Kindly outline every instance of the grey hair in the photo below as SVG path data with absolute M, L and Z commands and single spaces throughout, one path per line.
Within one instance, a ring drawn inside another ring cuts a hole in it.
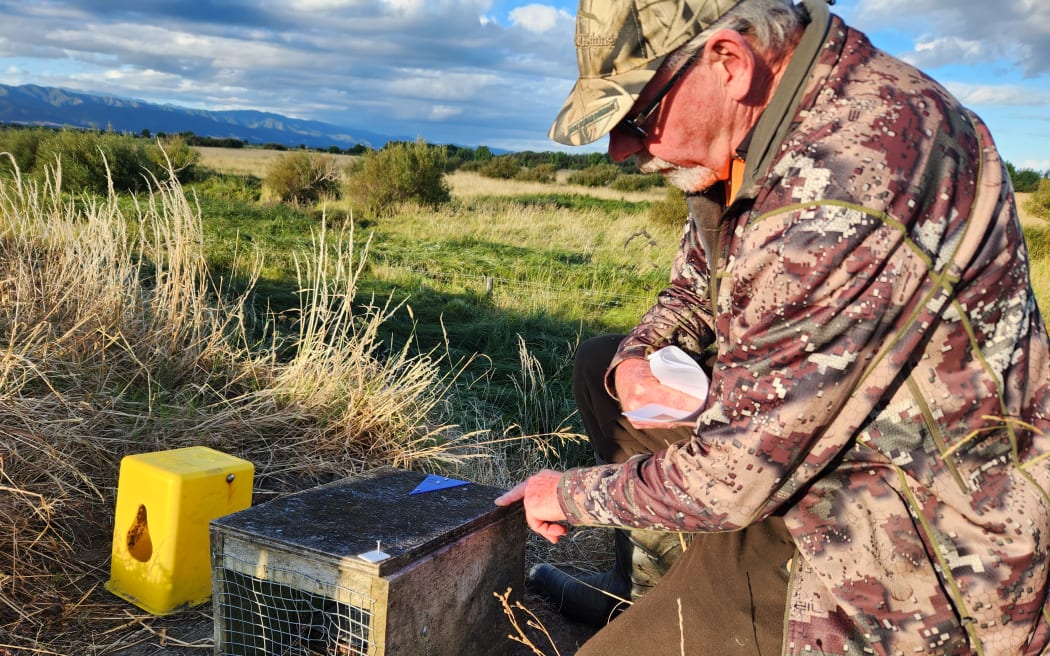
M 743 0 L 724 14 L 719 19 L 672 54 L 668 63 L 678 65 L 686 58 L 705 47 L 711 35 L 721 29 L 728 29 L 750 37 L 756 49 L 775 60 L 785 55 L 791 46 L 795 33 L 809 21 L 808 11 L 800 4 L 796 6 L 792 0 Z

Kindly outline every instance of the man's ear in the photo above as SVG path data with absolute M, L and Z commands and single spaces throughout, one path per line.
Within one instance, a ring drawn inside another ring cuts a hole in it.
M 757 64 L 755 54 L 749 43 L 740 33 L 733 30 L 723 29 L 713 34 L 704 47 L 712 68 L 721 79 L 726 95 L 739 102 L 744 102 L 750 95 L 755 76 Z

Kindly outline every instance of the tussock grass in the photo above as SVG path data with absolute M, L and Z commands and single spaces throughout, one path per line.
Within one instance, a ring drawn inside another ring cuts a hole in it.
M 176 183 L 153 183 L 154 191 L 126 209 L 115 199 L 71 198 L 62 193 L 58 170 L 42 186 L 18 178 L 0 185 L 0 331 L 4 336 L 0 367 L 0 524 L 0 646 L 49 653 L 105 654 L 119 646 L 119 627 L 128 617 L 113 606 L 124 606 L 101 589 L 107 570 L 119 460 L 126 454 L 203 444 L 251 460 L 256 466 L 256 502 L 380 464 L 458 470 L 509 446 L 451 423 L 450 389 L 461 384 L 455 367 L 439 367 L 440 353 L 390 347 L 377 339 L 381 324 L 398 306 L 388 302 L 350 305 L 365 253 L 356 251 L 351 234 L 319 230 L 313 238 L 313 252 L 298 255 L 300 305 L 290 333 L 267 329 L 268 343 L 251 343 L 246 314 L 248 291 L 231 298 L 205 267 L 199 212 Z M 240 263 L 250 280 L 260 268 L 258 260 Z M 517 477 L 490 463 L 490 478 Z

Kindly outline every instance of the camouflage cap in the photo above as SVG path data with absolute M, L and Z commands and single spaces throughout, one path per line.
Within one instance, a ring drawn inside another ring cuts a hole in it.
M 736 4 L 738 0 L 580 0 L 575 39 L 580 76 L 549 132 L 550 139 L 569 145 L 581 145 L 593 142 L 608 132 L 625 116 L 667 55 L 693 38 Z

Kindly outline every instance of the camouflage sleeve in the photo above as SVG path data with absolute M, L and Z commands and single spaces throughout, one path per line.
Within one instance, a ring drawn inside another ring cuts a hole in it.
M 607 386 L 611 394 L 615 395 L 611 382 L 611 371 L 626 358 L 644 358 L 655 350 L 673 344 L 701 359 L 714 340 L 712 312 L 710 308 L 708 264 L 699 226 L 711 218 L 715 225 L 722 210 L 721 202 L 703 197 L 690 198 L 690 217 L 686 224 L 680 246 L 673 260 L 669 285 L 658 296 L 657 301 L 623 342 L 610 365 Z
M 735 530 L 772 512 L 785 498 L 781 488 L 790 477 L 794 486 L 802 485 L 838 456 L 854 430 L 833 422 L 860 422 L 864 417 L 839 417 L 864 368 L 892 333 L 894 323 L 920 293 L 928 261 L 909 250 L 900 224 L 848 202 L 807 205 L 795 204 L 753 219 L 737 236 L 719 295 L 718 351 L 708 403 L 692 439 L 653 456 L 639 456 L 623 464 L 573 470 L 563 477 L 560 489 L 562 503 L 571 523 L 634 526 L 656 526 L 685 531 Z M 658 325 L 669 329 L 669 319 Z

